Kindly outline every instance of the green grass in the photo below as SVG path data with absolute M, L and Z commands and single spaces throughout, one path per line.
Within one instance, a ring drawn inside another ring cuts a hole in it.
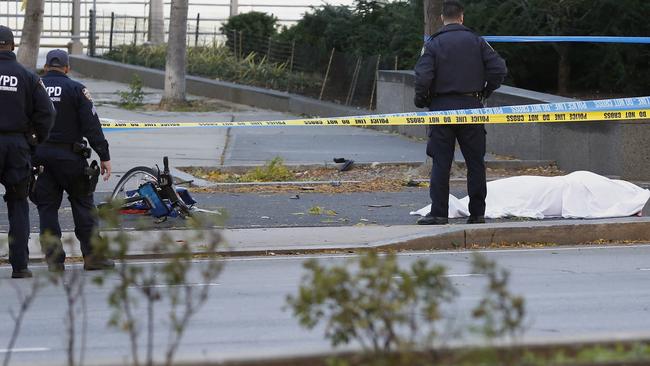
M 319 75 L 290 71 L 287 63 L 270 63 L 265 57 L 252 53 L 244 58 L 235 57 L 227 47 L 222 46 L 188 47 L 187 60 L 187 74 L 202 76 L 214 79 L 239 83 L 284 91 L 289 90 L 293 92 L 304 94 L 309 92 L 313 93 L 319 90 L 323 79 Z M 123 45 L 118 47 L 103 56 L 110 60 L 159 69 L 164 69 L 166 60 L 166 46 Z

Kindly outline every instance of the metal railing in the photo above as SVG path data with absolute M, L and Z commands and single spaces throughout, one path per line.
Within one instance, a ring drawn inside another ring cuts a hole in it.
M 93 11 L 95 38 L 98 50 L 108 49 L 112 31 L 113 41 L 124 43 L 140 42 L 147 39 L 149 0 L 45 0 L 44 26 L 41 42 L 43 46 L 64 46 L 71 40 L 81 40 L 87 46 L 91 24 L 91 9 Z M 194 1 L 190 0 L 188 16 L 188 44 L 208 44 L 214 42 L 221 42 L 224 38 L 219 36 L 221 24 L 227 20 L 232 11 L 230 0 L 218 0 L 214 1 L 198 0 Z M 321 2 L 305 0 L 301 1 L 285 0 L 286 4 L 268 4 L 249 0 L 237 4 L 235 12 L 261 11 L 276 14 L 281 25 L 290 25 L 298 21 L 303 13 L 313 7 L 323 6 Z M 7 25 L 14 30 L 16 41 L 19 42 L 24 16 L 21 0 L 0 0 L 0 24 Z M 170 1 L 165 1 L 165 29 L 168 30 Z M 79 11 L 75 15 L 75 6 Z M 336 0 L 328 2 L 336 4 Z M 77 23 L 79 29 L 74 29 Z

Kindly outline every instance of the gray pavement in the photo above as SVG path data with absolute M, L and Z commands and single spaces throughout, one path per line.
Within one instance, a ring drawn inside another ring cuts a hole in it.
M 650 273 L 650 245 L 637 245 L 625 247 L 610 247 L 491 250 L 483 253 L 512 272 L 512 291 L 524 296 L 530 326 L 523 338 L 524 342 L 555 342 L 563 340 L 586 340 L 649 336 L 650 322 L 647 305 L 650 301 L 650 288 L 647 284 Z M 303 272 L 301 267 L 305 257 L 259 257 L 226 260 L 224 272 L 211 286 L 211 295 L 206 305 L 191 323 L 178 354 L 178 361 L 198 361 L 249 358 L 328 351 L 332 348 L 324 338 L 322 326 L 311 331 L 304 330 L 284 307 L 286 294 L 295 293 Z M 13 359 L 13 365 L 48 365 L 65 363 L 63 315 L 66 307 L 61 289 L 45 288 L 26 317 Z M 109 290 L 91 285 L 87 287 L 88 329 L 86 364 L 127 364 L 129 352 L 127 336 L 106 326 L 110 313 L 106 300 Z M 407 266 L 417 259 L 425 259 L 448 267 L 448 273 L 461 294 L 452 306 L 445 308 L 446 313 L 458 325 L 467 324 L 471 309 L 479 300 L 485 278 L 470 272 L 470 252 L 454 251 L 431 253 L 403 253 L 399 255 L 400 265 Z M 156 309 L 155 353 L 162 356 L 167 338 L 166 304 Z M 8 281 L 0 281 L 0 296 L 6 309 L 16 306 L 14 290 Z M 6 344 L 12 324 L 8 311 L 0 313 L 0 344 Z M 327 265 L 342 264 L 349 257 L 340 255 L 315 256 Z M 10 269 L 4 266 L 0 271 L 0 279 L 8 278 Z M 477 341 L 473 337 L 447 339 L 452 342 Z M 20 287 L 29 286 L 31 280 L 10 281 Z M 160 264 L 145 262 L 129 264 L 146 267 Z M 108 286 L 116 283 L 115 275 L 109 275 Z M 144 318 L 143 308 L 139 306 L 138 317 Z M 34 266 L 38 276 L 45 268 Z M 198 284 L 198 279 L 193 277 L 190 283 Z M 84 277 L 90 279 L 93 275 L 85 272 Z

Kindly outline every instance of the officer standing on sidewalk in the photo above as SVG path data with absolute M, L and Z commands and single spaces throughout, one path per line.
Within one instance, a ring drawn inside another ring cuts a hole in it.
M 14 52 L 14 39 L 12 29 L 0 25 L 0 111 L 0 182 L 5 188 L 4 200 L 7 204 L 9 224 L 9 260 L 13 269 L 12 278 L 24 278 L 33 277 L 28 267 L 29 252 L 28 245 L 30 228 L 29 217 L 29 208 L 27 200 L 32 172 L 31 168 L 30 145 L 34 145 L 45 140 L 54 121 L 55 111 L 42 83 L 38 76 L 26 69 L 17 62 Z
M 427 40 L 415 69 L 415 105 L 419 108 L 428 108 L 433 111 L 475 108 L 482 108 L 482 99 L 487 97 L 501 85 L 507 73 L 506 63 L 484 39 L 463 25 L 464 17 L 464 9 L 461 3 L 455 0 L 447 0 L 443 2 L 442 18 L 444 26 Z M 470 198 L 468 223 L 484 223 L 485 201 L 487 194 L 484 156 L 486 152 L 486 133 L 483 123 L 470 125 L 430 125 L 427 153 L 433 160 L 430 189 L 430 197 L 432 201 L 431 212 L 416 223 L 423 225 L 448 224 L 449 181 L 451 168 L 454 158 L 456 139 L 458 141 L 467 165 L 468 194 Z
M 43 165 L 44 169 L 37 182 L 31 198 L 38 208 L 40 222 L 41 246 L 46 258 L 49 270 L 55 272 L 64 270 L 65 252 L 62 245 L 58 213 L 62 200 L 63 192 L 67 192 L 73 215 L 76 236 L 79 241 L 84 259 L 84 270 L 97 270 L 113 268 L 114 262 L 93 250 L 93 242 L 98 236 L 98 220 L 96 216 L 93 195 L 100 171 L 105 181 L 110 177 L 111 167 L 108 143 L 104 136 L 98 116 L 89 92 L 83 85 L 70 79 L 66 74 L 70 71 L 68 54 L 64 51 L 56 49 L 49 52 L 46 57 L 45 74 L 43 80 L 47 91 L 57 111 L 56 121 L 47 141 L 38 147 L 34 159 L 35 164 Z M 101 162 L 99 166 L 94 162 L 89 166 L 87 160 L 92 154 L 84 139 L 88 140 L 89 144 L 99 157 Z

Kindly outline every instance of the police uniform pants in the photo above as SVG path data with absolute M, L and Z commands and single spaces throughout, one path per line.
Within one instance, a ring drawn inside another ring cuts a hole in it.
M 85 258 L 92 254 L 92 242 L 97 233 L 98 220 L 96 216 L 93 196 L 92 192 L 80 192 L 79 185 L 85 178 L 85 168 L 89 165 L 85 159 L 72 151 L 56 147 L 40 146 L 35 156 L 35 164 L 44 165 L 44 171 L 38 178 L 32 198 L 38 209 L 40 222 L 41 246 L 48 263 L 62 263 L 65 259 L 65 253 L 61 240 L 61 228 L 59 223 L 58 214 L 64 191 L 68 194 L 68 199 L 71 205 L 75 229 L 75 234 L 80 243 L 82 253 Z
M 0 135 L 0 182 L 5 188 L 6 192 L 4 198 L 7 204 L 9 224 L 9 260 L 14 270 L 21 270 L 27 268 L 29 256 L 28 244 L 30 227 L 29 218 L 29 206 L 27 200 L 27 191 L 31 172 L 30 157 L 30 149 L 24 137 L 19 135 Z
M 485 212 L 485 200 L 487 195 L 486 178 L 486 168 L 484 159 L 486 151 L 486 132 L 483 124 L 475 125 L 435 125 L 429 127 L 429 138 L 427 146 L 427 154 L 432 157 L 433 162 L 430 183 L 430 197 L 432 202 L 431 215 L 438 217 L 448 217 L 449 193 L 449 183 L 451 168 L 454 158 L 456 139 L 459 144 L 467 166 L 467 188 L 470 201 L 469 206 L 470 216 L 483 216 Z M 474 108 L 481 108 L 482 106 L 476 98 L 463 96 L 437 97 L 432 103 L 431 110 L 444 110 Z

